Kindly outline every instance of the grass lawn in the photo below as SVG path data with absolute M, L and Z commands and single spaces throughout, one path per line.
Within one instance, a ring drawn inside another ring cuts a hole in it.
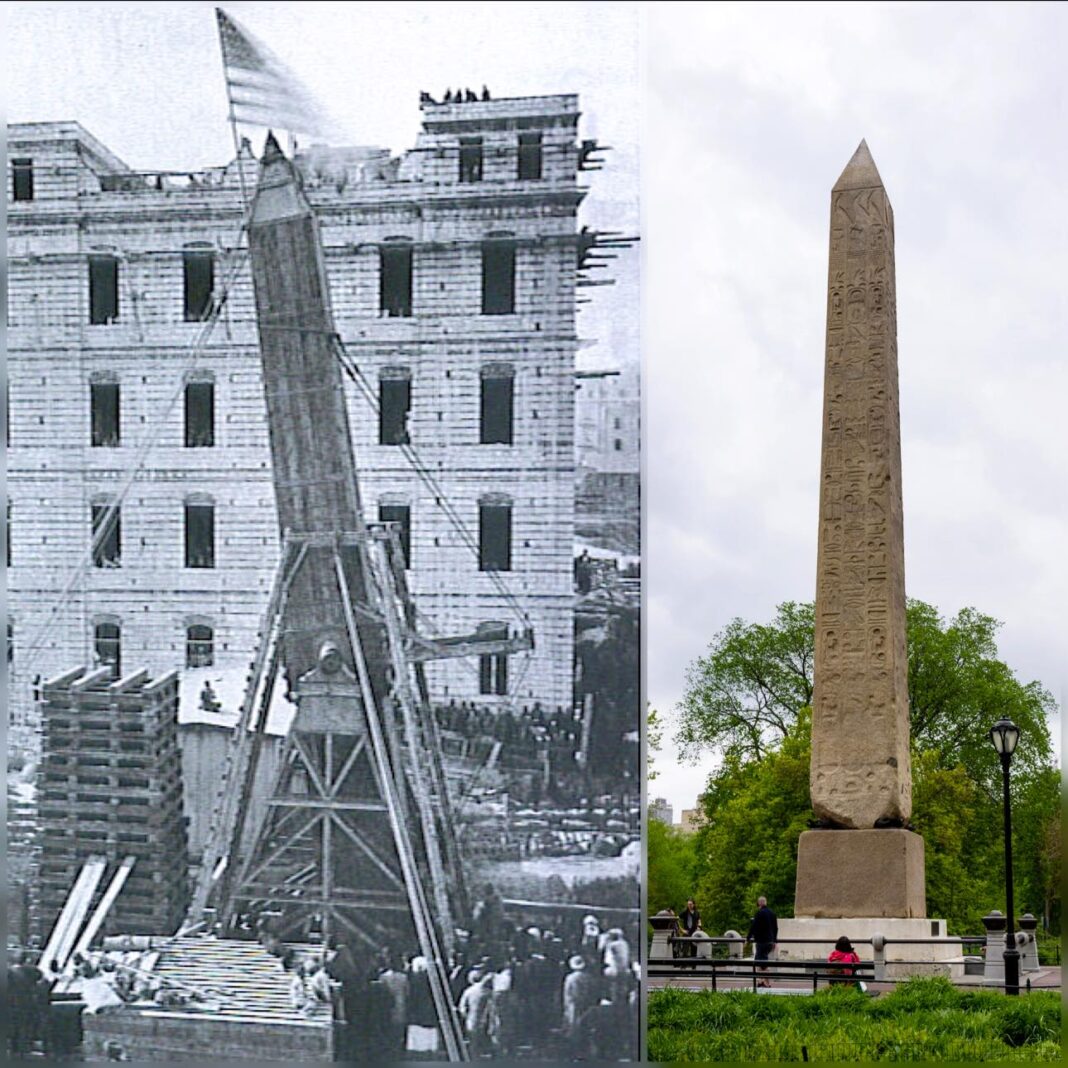
M 1059 992 L 1043 991 L 1012 998 L 991 990 L 959 990 L 944 978 L 910 980 L 889 994 L 874 998 L 851 987 L 828 988 L 810 996 L 785 997 L 761 995 L 748 991 L 726 992 L 666 990 L 650 992 L 648 1012 L 648 1060 L 662 1062 L 734 1061 L 739 1062 L 803 1061 L 802 1046 L 810 1061 L 1060 1061 L 1061 1009 Z

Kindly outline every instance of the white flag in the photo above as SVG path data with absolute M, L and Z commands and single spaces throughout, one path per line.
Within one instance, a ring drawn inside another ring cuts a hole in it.
M 230 105 L 231 121 L 297 132 L 335 142 L 345 140 L 345 135 L 329 114 L 277 57 L 235 20 L 218 7 L 216 13 Z

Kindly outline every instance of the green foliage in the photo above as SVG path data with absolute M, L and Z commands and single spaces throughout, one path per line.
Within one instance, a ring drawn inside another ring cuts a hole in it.
M 920 749 L 938 751 L 943 767 L 965 766 L 972 778 L 994 792 L 999 771 L 984 730 L 1004 714 L 1013 718 L 1023 733 L 1017 764 L 1029 772 L 1044 766 L 1052 752 L 1046 719 L 1055 707 L 1052 696 L 1036 682 L 1021 684 L 997 655 L 995 638 L 998 622 L 968 607 L 946 623 L 933 606 L 911 599 L 907 606 L 908 682 L 913 743 Z M 784 739 L 802 707 L 811 705 L 814 650 L 814 605 L 785 602 L 771 624 L 749 624 L 737 618 L 715 637 L 706 656 L 698 658 L 688 669 L 686 690 L 680 706 L 680 728 L 676 739 L 684 754 L 695 758 L 706 748 L 760 759 Z
M 646 732 L 647 778 L 650 782 L 655 780 L 658 774 L 653 768 L 654 754 L 661 752 L 663 737 L 663 723 L 657 710 L 649 705 L 647 711 Z
M 763 894 L 781 916 L 788 914 L 793 900 L 798 839 L 812 817 L 809 796 L 810 714 L 804 708 L 782 745 L 759 762 L 745 761 L 736 753 L 729 754 L 720 770 L 710 778 L 707 792 L 702 798 L 706 819 L 696 836 L 699 860 L 696 899 L 709 934 L 733 928 L 746 932 L 758 896 Z
M 680 912 L 685 906 L 685 902 L 694 893 L 695 837 L 668 826 L 659 820 L 648 818 L 646 831 L 647 853 L 647 891 L 648 913 L 652 914 L 667 908 Z
M 1021 726 L 1021 743 L 1012 769 L 1015 897 L 1017 915 L 1030 910 L 1054 933 L 1060 926 L 1060 776 L 1053 762 L 1046 719 L 1053 707 L 1052 697 L 1037 683 L 1021 684 L 997 657 L 995 620 L 968 608 L 946 623 L 930 605 L 910 600 L 907 613 L 912 736 L 913 826 L 925 839 L 928 914 L 945 918 L 954 934 L 982 935 L 981 917 L 992 908 L 1005 909 L 1000 767 L 985 730 L 1004 713 Z M 722 757 L 703 794 L 704 825 L 697 835 L 696 898 L 710 933 L 746 923 L 761 892 L 781 915 L 789 915 L 794 892 L 797 839 L 812 817 L 808 788 L 813 606 L 785 603 L 770 625 L 752 625 L 736 619 L 691 667 L 676 740 L 690 756 L 714 747 Z
M 748 624 L 740 619 L 733 620 L 714 640 L 706 657 L 699 658 L 688 670 L 686 691 L 680 709 L 682 713 L 677 742 L 692 757 L 705 748 L 718 748 L 747 757 L 761 758 L 769 747 L 784 739 L 800 708 L 811 704 L 814 618 L 814 606 L 787 602 L 778 607 L 776 619 L 771 625 Z
M 1044 991 L 1012 999 L 991 991 L 961 991 L 942 979 L 917 979 L 903 984 L 889 995 L 873 999 L 848 987 L 825 989 L 812 996 L 781 998 L 757 995 L 747 991 L 725 992 L 653 991 L 649 998 L 649 1059 L 655 1061 L 727 1061 L 750 1062 L 801 1061 L 804 1046 L 810 1061 L 862 1062 L 884 1060 L 947 1061 L 1059 1061 L 1061 1008 L 1058 994 Z

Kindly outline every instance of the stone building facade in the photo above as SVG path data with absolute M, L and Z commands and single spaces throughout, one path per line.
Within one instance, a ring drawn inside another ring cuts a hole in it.
M 75 122 L 12 125 L 8 132 L 9 694 L 13 745 L 35 748 L 34 684 L 81 663 L 114 661 L 119 672 L 210 667 L 245 678 L 279 550 L 249 268 L 241 241 L 242 189 L 256 182 L 251 149 L 226 166 L 192 175 L 135 173 Z M 410 555 L 409 582 L 426 631 L 462 635 L 488 626 L 533 627 L 534 653 L 430 664 L 431 686 L 437 699 L 571 705 L 573 626 L 575 288 L 581 272 L 576 216 L 584 194 L 577 96 L 557 95 L 422 106 L 423 126 L 415 147 L 398 158 L 374 149 L 312 149 L 297 154 L 309 197 L 320 217 L 336 326 L 367 387 L 349 389 L 350 415 L 367 519 L 400 522 Z M 405 445 L 417 451 L 425 472 L 417 475 Z M 467 534 L 459 533 L 442 506 L 450 505 Z

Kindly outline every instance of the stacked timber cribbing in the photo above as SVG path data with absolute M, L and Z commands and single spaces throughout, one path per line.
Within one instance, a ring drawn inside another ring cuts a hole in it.
M 96 853 L 116 865 L 126 856 L 136 857 L 132 873 L 106 919 L 103 932 L 155 934 L 178 928 L 188 903 L 188 856 L 186 826 L 182 806 L 182 774 L 177 735 L 178 677 L 175 671 L 153 681 L 144 670 L 115 681 L 108 666 L 88 672 L 82 667 L 46 682 L 42 688 L 43 756 L 39 777 L 40 859 L 39 863 L 37 925 L 43 937 L 48 934 L 85 858 Z

